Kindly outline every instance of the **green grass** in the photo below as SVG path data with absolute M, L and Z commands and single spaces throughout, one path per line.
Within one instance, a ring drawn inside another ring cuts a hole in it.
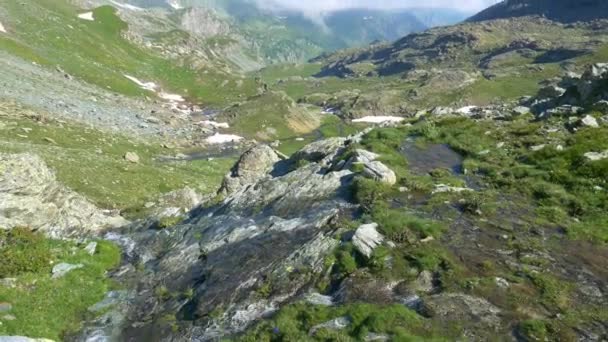
M 180 94 L 189 99 L 212 105 L 225 105 L 243 95 L 252 95 L 255 87 L 252 79 L 245 79 L 241 87 L 225 87 L 221 92 L 217 91 L 225 80 L 234 81 L 241 79 L 222 71 L 213 64 L 194 69 L 187 60 L 170 60 L 135 45 L 122 38 L 121 33 L 127 29 L 127 24 L 116 15 L 115 9 L 109 6 L 102 6 L 93 10 L 94 21 L 88 21 L 77 18 L 78 13 L 85 12 L 63 0 L 28 0 L 18 3 L 10 2 L 4 7 L 11 19 L 11 35 L 0 38 L 0 48 L 23 58 L 51 67 L 60 66 L 68 73 L 87 82 L 124 94 L 134 96 L 152 95 L 123 76 L 126 74 L 144 81 L 153 81 L 162 86 L 166 91 Z
M 0 302 L 7 302 L 12 304 L 12 308 L 8 313 L 16 318 L 15 320 L 3 320 L 0 316 L 0 335 L 17 335 L 38 338 L 47 338 L 59 341 L 68 333 L 76 331 L 87 314 L 87 308 L 104 298 L 106 292 L 115 286 L 107 279 L 106 272 L 117 266 L 120 260 L 120 251 L 116 246 L 102 241 L 98 242 L 97 252 L 92 256 L 83 250 L 83 246 L 72 242 L 47 240 L 43 242 L 50 251 L 51 259 L 54 264 L 65 262 L 73 264 L 84 264 L 83 268 L 72 271 L 62 278 L 51 280 L 50 265 L 46 267 L 33 272 L 22 272 L 17 275 L 15 288 L 5 287 L 0 287 Z
M 425 319 L 414 312 L 399 304 L 386 306 L 381 306 L 369 304 L 350 304 L 345 306 L 331 307 L 312 306 L 300 303 L 283 307 L 276 316 L 259 324 L 237 340 L 242 341 L 316 341 L 320 340 L 329 341 L 352 341 L 363 340 L 370 333 L 382 333 L 389 334 L 395 341 L 435 341 L 448 340 L 442 338 Z M 313 338 L 309 333 L 310 329 L 314 326 L 339 317 L 348 317 L 352 323 L 346 329 L 337 331 L 325 329 L 318 330 Z
M 188 186 L 192 187 L 202 193 L 209 194 L 217 191 L 223 177 L 234 163 L 232 158 L 220 158 L 209 161 L 205 160 L 162 162 L 155 159 L 163 155 L 168 156 L 175 155 L 179 150 L 161 148 L 161 141 L 132 140 L 124 136 L 100 131 L 74 123 L 60 124 L 53 122 L 42 124 L 28 119 L 0 117 L 0 121 L 6 125 L 0 131 L 0 151 L 14 153 L 28 152 L 40 155 L 56 173 L 58 180 L 75 191 L 85 196 L 101 207 L 122 209 L 134 214 L 148 201 L 153 201 L 161 194 Z M 136 152 L 140 158 L 140 163 L 134 165 L 124 160 L 125 152 Z M 24 133 L 21 128 L 31 128 L 30 133 Z M 26 134 L 27 138 L 19 137 Z

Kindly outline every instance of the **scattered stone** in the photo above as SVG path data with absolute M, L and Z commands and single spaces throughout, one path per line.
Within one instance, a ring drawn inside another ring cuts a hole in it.
M 313 305 L 327 306 L 331 306 L 334 305 L 333 299 L 331 296 L 323 295 L 319 293 L 314 292 L 307 295 L 305 299 L 306 301 L 307 302 Z
M 16 287 L 17 279 L 15 278 L 3 278 L 1 279 L 0 280 L 0 286 L 5 287 L 11 288 L 15 288 Z
M 473 189 L 460 187 L 453 187 L 448 185 L 442 184 L 438 184 L 432 192 L 432 194 L 443 193 L 449 193 L 447 192 L 454 193 L 459 193 L 464 192 L 473 191 Z
M 390 337 L 388 335 L 384 334 L 379 334 L 370 332 L 364 337 L 364 341 L 368 342 L 375 341 L 389 341 L 390 339 Z
M 3 316 L 2 315 L 1 320 L 8 321 L 13 321 L 17 319 L 14 315 L 12 315 L 8 314 Z
M 396 174 L 389 168 L 381 162 L 377 161 L 372 162 L 363 164 L 364 166 L 363 170 L 361 174 L 367 178 L 374 179 L 374 180 L 392 185 L 396 184 L 397 180 Z
M 97 242 L 93 242 L 95 241 L 89 243 L 85 246 L 84 251 L 86 252 L 90 255 L 94 255 L 96 253 L 97 247 Z
M 514 115 L 523 115 L 527 114 L 531 112 L 531 109 L 528 107 L 522 106 L 518 106 L 514 108 L 513 109 L 512 111 Z
M 377 230 L 378 224 L 373 223 L 360 226 L 355 232 L 354 236 L 352 238 L 352 242 L 355 248 L 363 255 L 368 258 L 372 255 L 374 249 L 380 245 L 384 241 L 384 237 Z
M 342 316 L 344 317 L 339 317 L 321 324 L 313 326 L 309 331 L 309 335 L 312 336 L 316 334 L 316 332 L 322 329 L 335 330 L 341 330 L 347 328 L 351 323 L 350 317 Z
M 497 144 L 496 147 L 499 148 L 499 149 L 504 147 L 505 146 L 505 142 L 501 142 Z
M 464 329 L 470 330 L 470 334 L 476 331 L 479 333 L 487 334 L 487 329 L 498 329 L 501 323 L 500 314 L 501 310 L 483 298 L 474 297 L 469 295 L 456 293 L 441 293 L 427 299 L 424 304 L 424 310 L 433 317 L 467 325 Z M 469 339 L 478 340 L 469 335 Z
M 590 115 L 586 115 L 585 117 L 580 120 L 580 122 L 581 126 L 594 128 L 598 128 L 599 127 L 599 123 L 598 122 L 594 117 Z
M 601 160 L 606 159 L 608 158 L 608 150 L 606 150 L 606 151 L 598 153 L 599 152 L 589 152 L 584 154 L 585 158 L 586 158 L 591 161 L 597 161 Z
M 61 278 L 70 272 L 77 269 L 83 268 L 85 266 L 82 264 L 75 264 L 62 263 L 55 265 L 52 270 L 52 278 L 55 279 Z
M 7 302 L 0 302 L 0 313 L 3 313 L 8 312 L 12 310 L 12 304 Z
M 546 146 L 546 144 L 543 144 L 539 145 L 531 146 L 530 149 L 531 151 L 536 152 L 543 150 Z
M 435 116 L 443 116 L 452 114 L 455 111 L 451 108 L 447 107 L 435 107 L 431 112 L 432 115 Z
M 418 311 L 423 303 L 422 298 L 418 295 L 414 294 L 408 296 L 401 299 L 400 302 L 401 303 L 411 309 L 414 310 Z
M 140 157 L 134 152 L 128 152 L 124 155 L 124 159 L 129 162 L 132 163 L 139 163 L 140 161 Z
M 160 124 L 161 122 L 161 120 L 159 118 L 155 117 L 148 117 L 144 120 L 147 122 L 153 124 Z
M 52 144 L 57 145 L 57 142 L 53 139 L 48 137 L 44 137 L 46 138 L 43 138 L 43 140 Z
M 434 289 L 434 277 L 432 272 L 425 270 L 420 273 L 416 280 L 412 282 L 409 286 L 410 290 L 414 292 L 431 293 Z
M 496 276 L 495 281 L 497 286 L 504 289 L 508 288 L 510 285 L 508 281 L 503 278 L 497 277 Z

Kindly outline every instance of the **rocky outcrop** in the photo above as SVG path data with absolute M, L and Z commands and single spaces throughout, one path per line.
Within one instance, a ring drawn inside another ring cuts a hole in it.
M 57 182 L 54 174 L 39 157 L 31 154 L 0 154 L 0 228 L 28 227 L 42 232 L 51 237 L 66 237 L 97 233 L 105 229 L 118 227 L 128 223 L 125 219 L 112 212 L 101 210 L 82 196 L 66 188 Z
M 354 247 L 363 255 L 367 258 L 370 258 L 375 248 L 381 245 L 384 240 L 384 237 L 377 230 L 378 225 L 375 223 L 370 224 L 366 224 L 361 226 L 356 230 L 352 240 Z
M 158 217 L 166 217 L 179 216 L 187 213 L 193 209 L 203 201 L 203 196 L 190 187 L 186 187 L 184 188 L 170 192 L 163 195 L 154 203 L 150 203 L 152 210 L 152 215 Z
M 274 149 L 267 145 L 259 145 L 252 148 L 244 153 L 228 175 L 224 179 L 222 186 L 219 192 L 227 196 L 245 185 L 253 184 L 271 172 L 275 164 L 281 159 Z
M 108 336 L 118 340 L 128 336 L 141 339 L 151 336 L 176 340 L 189 339 L 200 341 L 211 340 L 242 331 L 256 320 L 279 308 L 281 304 L 311 291 L 310 277 L 323 271 L 325 258 L 340 244 L 337 233 L 345 228 L 339 223 L 341 215 L 351 215 L 356 206 L 349 202 L 351 184 L 356 174 L 347 167 L 344 156 L 350 144 L 357 141 L 360 135 L 343 139 L 332 139 L 316 142 L 303 148 L 289 160 L 281 160 L 273 150 L 266 146 L 258 146 L 246 152 L 235 165 L 231 173 L 224 201 L 212 207 L 196 209 L 184 223 L 162 231 L 153 230 L 148 223 L 133 226 L 123 235 L 112 233 L 108 238 L 124 246 L 129 262 L 119 273 L 116 279 L 139 291 L 128 295 L 95 324 L 86 329 L 86 336 Z M 177 313 L 179 329 L 176 333 L 163 328 L 162 318 Z M 276 172 L 283 164 L 298 165 L 296 169 L 288 166 L 284 172 Z M 367 152 L 361 152 L 368 163 L 376 156 Z M 159 296 L 160 288 L 163 293 L 179 294 L 189 292 L 190 296 L 171 295 Z M 309 160 L 304 165 L 297 164 L 297 160 Z M 331 305 L 331 297 L 322 301 Z M 121 327 L 129 321 L 127 330 Z

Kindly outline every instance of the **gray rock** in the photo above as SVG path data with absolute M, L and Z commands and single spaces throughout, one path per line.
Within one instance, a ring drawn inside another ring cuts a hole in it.
M 348 140 L 347 138 L 342 138 L 338 137 L 314 142 L 306 146 L 300 150 L 296 152 L 292 158 L 295 161 L 304 160 L 312 162 L 317 162 L 325 158 L 331 154 L 333 154 L 340 149 L 345 147 L 345 145 Z
M 369 332 L 364 338 L 364 341 L 368 342 L 373 341 L 389 341 L 390 339 L 390 337 L 389 336 L 385 334 L 381 334 L 373 333 Z
M 309 335 L 314 336 L 318 331 L 322 329 L 335 330 L 341 330 L 346 328 L 352 323 L 349 317 L 343 316 L 344 317 L 339 317 L 323 323 L 314 326 L 309 330 Z
M 518 106 L 514 108 L 513 108 L 512 112 L 516 115 L 523 115 L 527 114 L 531 112 L 531 109 L 528 107 L 522 106 Z
M 220 192 L 226 195 L 232 194 L 243 186 L 249 185 L 254 183 L 270 173 L 277 162 L 281 159 L 274 149 L 267 145 L 259 145 L 252 148 L 244 153 L 228 175 L 224 179 Z
M 0 313 L 2 313 L 7 312 L 12 310 L 12 304 L 10 303 L 4 302 L 0 302 Z
M 70 272 L 77 269 L 83 268 L 85 266 L 82 264 L 75 264 L 62 263 L 55 265 L 52 270 L 52 278 L 55 279 L 61 278 Z
M 140 161 L 140 157 L 134 152 L 128 152 L 124 155 L 124 159 L 129 162 L 132 163 L 139 163 Z
M 588 66 L 582 76 L 582 79 L 585 80 L 592 81 L 604 78 L 608 75 L 608 63 L 597 63 Z
M 484 336 L 492 331 L 496 331 L 501 326 L 501 317 L 500 319 L 501 310 L 483 298 L 474 297 L 469 295 L 456 293 L 443 293 L 429 297 L 424 304 L 426 311 L 435 318 L 454 322 L 458 322 L 465 325 L 465 329 L 469 329 L 472 334 Z
M 203 196 L 190 187 L 187 187 L 161 195 L 157 201 L 157 203 L 152 205 L 153 208 L 152 215 L 158 217 L 170 217 L 182 215 L 190 211 L 203 202 Z
M 409 286 L 410 289 L 415 292 L 430 293 L 434 290 L 434 277 L 432 272 L 425 270 L 420 273 L 416 280 L 412 282 Z
M 454 112 L 453 108 L 445 107 L 436 107 L 431 111 L 431 115 L 436 116 L 443 116 L 452 114 Z
M 566 93 L 565 89 L 554 85 L 550 85 L 541 89 L 537 95 L 541 98 L 548 98 L 553 99 L 558 98 L 562 96 Z
M 0 319 L 6 321 L 13 321 L 17 319 L 14 315 L 6 314 L 8 315 L 3 315 Z
M 355 248 L 363 255 L 368 258 L 373 254 L 374 249 L 381 245 L 385 238 L 377 230 L 378 224 L 373 223 L 363 225 L 358 228 L 352 238 L 352 242 Z
M 95 241 L 89 243 L 85 246 L 84 251 L 86 252 L 90 255 L 94 255 L 96 253 L 97 249 L 97 242 L 93 242 Z
M 3 278 L 1 279 L 0 280 L 0 286 L 5 287 L 11 288 L 15 288 L 17 283 L 17 279 L 15 278 Z
M 580 125 L 584 127 L 598 128 L 599 127 L 599 123 L 598 122 L 594 117 L 590 115 L 587 115 L 580 120 Z
M 604 114 L 608 114 L 608 101 L 604 100 L 603 100 L 596 102 L 593 106 L 594 109 Z
M 367 163 L 363 164 L 363 170 L 361 173 L 364 177 L 369 178 L 374 180 L 392 185 L 396 184 L 397 180 L 396 174 L 389 168 L 381 162 L 377 161 Z
M 333 298 L 330 296 L 320 294 L 316 292 L 315 292 L 308 294 L 305 298 L 306 302 L 307 302 L 313 305 L 327 306 L 331 306 L 334 305 Z
M 48 236 L 58 238 L 75 236 L 99 232 L 105 229 L 114 228 L 125 225 L 129 222 L 112 212 L 100 210 L 82 196 L 77 194 L 61 185 L 56 180 L 55 176 L 38 156 L 27 154 L 0 154 L 0 227 L 12 228 L 17 227 L 28 227 L 43 232 Z

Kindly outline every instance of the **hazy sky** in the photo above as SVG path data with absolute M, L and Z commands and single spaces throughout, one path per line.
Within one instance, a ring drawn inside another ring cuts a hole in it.
M 466 12 L 474 12 L 482 9 L 499 1 L 497 0 L 257 0 L 261 7 L 271 8 L 277 5 L 286 8 L 300 10 L 304 12 L 316 13 L 348 8 L 367 8 L 382 9 L 420 7 L 437 7 L 459 9 Z

